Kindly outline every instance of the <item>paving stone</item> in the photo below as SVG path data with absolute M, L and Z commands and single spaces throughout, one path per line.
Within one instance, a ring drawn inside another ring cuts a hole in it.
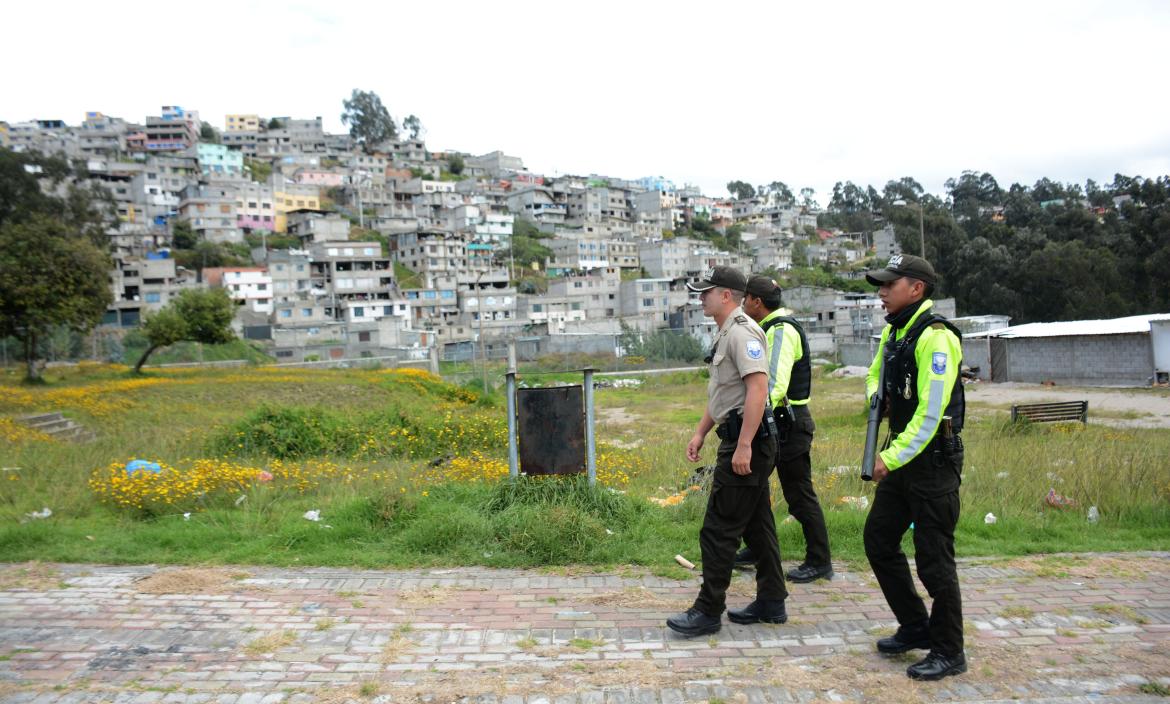
M 432 680 L 475 682 L 480 673 L 517 671 L 530 678 L 549 670 L 572 678 L 575 666 L 620 668 L 639 660 L 658 671 L 684 675 L 665 689 L 611 687 L 551 696 L 528 684 L 529 697 L 486 699 L 472 690 L 466 701 L 505 704 L 547 700 L 549 704 L 624 702 L 631 704 L 670 704 L 740 696 L 750 703 L 824 700 L 863 701 L 859 691 L 750 686 L 746 675 L 727 675 L 727 681 L 702 678 L 717 668 L 724 674 L 768 665 L 770 658 L 822 660 L 842 657 L 888 673 L 899 670 L 872 653 L 873 626 L 891 627 L 894 621 L 880 595 L 869 586 L 869 573 L 840 568 L 833 583 L 811 585 L 793 593 L 791 605 L 800 622 L 778 627 L 728 624 L 714 639 L 682 639 L 662 627 L 663 612 L 590 604 L 590 595 L 640 584 L 670 598 L 690 599 L 694 584 L 650 576 L 587 575 L 580 577 L 477 568 L 388 571 L 253 568 L 237 594 L 144 596 L 130 590 L 131 581 L 151 574 L 155 567 L 114 568 L 66 565 L 60 568 L 74 589 L 0 592 L 0 655 L 0 678 L 32 682 L 32 691 L 6 694 L 5 703 L 81 704 L 96 701 L 124 704 L 301 704 L 310 700 L 294 690 L 357 684 L 368 679 L 407 680 L 420 687 Z M 1170 636 L 1170 553 L 1144 553 L 1168 566 L 1140 579 L 1078 577 L 1079 585 L 1041 579 L 1027 570 L 960 565 L 960 579 L 972 633 L 972 674 L 923 691 L 925 701 L 993 701 L 1000 700 L 1120 702 L 1156 673 L 1118 666 L 1128 648 L 1152 652 Z M 1013 648 L 1017 658 L 1031 658 L 1040 674 L 1026 686 L 997 685 L 978 676 L 978 646 Z M 430 585 L 465 590 L 460 603 L 417 606 L 398 601 L 399 590 L 427 589 Z M 243 645 L 280 629 L 297 633 L 297 641 L 272 653 L 249 655 Z M 1101 629 L 1097 604 L 1130 605 L 1141 617 L 1141 624 L 1110 616 L 1114 624 Z M 133 681 L 149 686 L 180 686 L 180 692 L 113 691 L 117 684 Z M 96 678 L 104 692 L 69 690 L 70 682 Z M 357 610 L 336 591 L 363 591 L 365 606 Z M 584 652 L 565 647 L 573 637 L 604 643 Z M 999 615 L 1010 605 L 1030 607 L 1029 618 L 1005 618 Z M 535 639 L 536 649 L 520 650 L 517 640 Z M 412 620 L 414 630 L 400 635 L 398 625 Z M 331 629 L 315 630 L 325 618 L 334 621 Z M 265 585 L 265 594 L 247 590 Z

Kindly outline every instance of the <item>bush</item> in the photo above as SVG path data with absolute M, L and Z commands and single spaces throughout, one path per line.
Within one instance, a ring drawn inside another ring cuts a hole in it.
M 513 481 L 501 481 L 496 487 L 486 506 L 489 513 L 502 513 L 516 506 L 545 506 L 549 505 L 571 507 L 583 515 L 593 516 L 605 523 L 607 527 L 625 526 L 646 510 L 646 504 L 634 500 L 622 493 L 600 486 L 590 486 L 585 475 L 529 477 L 522 476 Z
M 544 504 L 534 505 L 513 505 L 496 518 L 496 537 L 508 548 L 526 555 L 536 564 L 562 564 L 586 562 L 593 549 L 606 538 L 606 527 L 599 519 L 575 506 Z
M 456 550 L 462 546 L 474 546 L 491 541 L 493 527 L 487 517 L 477 512 L 474 507 L 456 497 L 447 499 L 436 499 L 422 503 L 419 507 L 417 516 L 402 532 L 399 537 L 402 543 L 412 551 L 423 554 L 436 554 Z
M 232 437 L 237 438 L 236 448 L 246 451 L 238 454 L 260 454 L 281 459 L 350 454 L 355 429 L 333 414 L 321 408 L 273 407 L 264 406 L 250 414 L 233 435 L 219 440 L 217 449 L 224 454 L 237 454 L 231 450 Z
M 447 407 L 428 415 L 405 411 L 393 406 L 380 411 L 356 415 L 343 414 L 320 407 L 262 406 L 212 439 L 207 450 L 213 454 L 229 456 L 261 456 L 286 460 L 316 457 L 346 457 L 360 459 L 384 457 L 431 458 L 506 447 L 506 429 L 502 415 L 487 408 Z M 461 389 L 455 389 L 452 394 L 465 394 Z

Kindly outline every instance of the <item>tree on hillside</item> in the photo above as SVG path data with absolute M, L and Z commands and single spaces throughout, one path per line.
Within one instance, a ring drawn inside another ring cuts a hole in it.
M 868 193 L 850 181 L 843 182 L 837 182 L 834 186 L 833 192 L 827 209 L 833 213 L 853 214 L 869 209 L 870 205 Z
M 756 195 L 756 189 L 749 183 L 738 180 L 727 182 L 726 188 L 733 197 L 738 200 L 746 200 L 752 198 Z
M 789 207 L 795 203 L 795 198 L 790 188 L 784 182 L 778 181 L 773 181 L 768 185 L 767 189 L 769 197 L 773 205 Z
M 200 142 L 219 144 L 220 142 L 220 137 L 214 127 L 209 123 L 204 122 L 201 126 L 200 133 Z
M 820 206 L 815 199 L 815 189 L 808 187 L 804 187 L 800 189 L 800 203 L 802 207 L 809 210 L 814 210 Z
M 952 203 L 952 210 L 956 215 L 969 218 L 978 217 L 983 210 L 1003 205 L 1005 194 L 991 174 L 965 170 L 958 179 L 947 179 L 945 185 Z
M 259 183 L 263 183 L 267 182 L 271 175 L 273 168 L 271 163 L 262 160 L 245 157 L 244 162 L 244 170 L 249 173 L 252 181 Z
M 174 258 L 177 265 L 201 272 L 205 268 L 210 268 L 230 266 L 249 266 L 253 264 L 250 255 L 245 246 L 241 252 L 238 246 L 234 248 L 227 243 L 218 243 L 205 240 L 198 240 L 190 250 L 175 249 Z
M 888 181 L 883 189 L 882 196 L 882 200 L 889 204 L 899 200 L 907 202 L 917 203 L 920 199 L 924 191 L 923 187 L 916 180 L 911 177 L 904 177 L 896 181 L 892 180 Z
M 344 112 L 341 117 L 343 123 L 349 126 L 351 136 L 368 155 L 379 144 L 397 137 L 397 128 L 395 122 L 377 94 L 373 92 L 354 89 L 349 99 L 343 101 Z
M 422 132 L 423 128 L 421 121 L 417 116 L 411 114 L 403 120 L 402 126 L 404 131 L 409 133 L 410 139 L 417 140 Z
M 38 342 L 63 327 L 82 334 L 97 324 L 112 299 L 107 275 L 111 267 L 106 230 L 115 222 L 112 198 L 107 190 L 82 180 L 85 171 L 60 158 L 0 149 L 0 338 L 13 337 L 22 345 L 29 381 L 39 380 L 38 364 L 43 346 Z
M 513 235 L 527 237 L 531 239 L 550 239 L 554 237 L 554 234 L 543 232 L 533 223 L 527 220 L 520 218 L 516 218 L 513 224 Z
M 146 316 L 143 323 L 143 331 L 150 344 L 137 362 L 133 371 L 137 374 L 152 353 L 157 349 L 183 341 L 193 341 L 208 344 L 219 344 L 229 342 L 236 338 L 230 326 L 235 312 L 235 305 L 225 289 L 189 289 L 183 291 L 163 308 Z
M 543 265 L 545 259 L 552 257 L 552 250 L 537 239 L 522 235 L 513 235 L 511 239 L 511 253 L 514 261 L 518 266 L 529 267 L 534 261 L 539 265 Z
M 176 249 L 189 250 L 194 248 L 198 241 L 198 237 L 188 220 L 178 220 L 173 223 L 172 230 L 172 247 Z
M 111 261 L 109 255 L 59 219 L 39 215 L 20 222 L 10 222 L 0 226 L 0 337 L 14 337 L 22 346 L 27 367 L 26 381 L 38 381 L 39 342 L 61 326 L 83 333 L 97 324 L 112 300 L 108 278 Z
M 465 162 L 462 156 L 458 154 L 453 154 L 448 157 L 448 169 L 451 174 L 456 175 L 460 175 L 463 173 L 465 166 Z
M 276 117 L 270 119 L 266 126 L 266 129 L 269 130 L 281 129 L 285 126 L 283 122 Z

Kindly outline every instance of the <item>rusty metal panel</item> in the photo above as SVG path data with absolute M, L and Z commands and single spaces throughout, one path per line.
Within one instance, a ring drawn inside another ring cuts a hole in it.
M 517 394 L 520 471 L 528 475 L 581 473 L 585 466 L 585 453 L 583 389 L 580 385 L 550 388 L 518 389 Z

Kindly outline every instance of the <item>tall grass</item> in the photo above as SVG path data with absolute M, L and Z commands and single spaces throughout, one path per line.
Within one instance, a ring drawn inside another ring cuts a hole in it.
M 20 387 L 16 372 L 0 380 L 0 418 L 38 410 L 61 410 L 98 433 L 98 440 L 84 445 L 25 439 L 0 440 L 0 491 L 0 560 L 40 559 L 119 562 L 399 565 L 460 564 L 518 565 L 635 563 L 673 574 L 673 554 L 695 555 L 705 496 L 695 491 L 670 509 L 651 505 L 644 498 L 670 496 L 689 486 L 695 466 L 682 455 L 705 402 L 705 380 L 696 372 L 647 377 L 639 388 L 598 390 L 599 442 L 633 449 L 613 455 L 631 477 L 623 492 L 587 485 L 581 478 L 497 481 L 475 476 L 475 451 L 497 463 L 504 453 L 502 398 L 477 394 L 420 373 L 343 370 L 165 370 L 146 375 L 152 384 L 126 386 L 124 369 L 91 365 L 51 371 L 45 388 Z M 1123 550 L 1164 547 L 1170 540 L 1170 433 L 1095 424 L 1013 426 L 1005 422 L 1008 411 L 981 406 L 971 392 L 958 547 L 961 554 L 1008 554 L 1060 550 Z M 261 469 L 278 463 L 332 463 L 345 469 L 316 484 L 257 483 L 214 503 L 139 516 L 99 503 L 86 483 L 94 469 L 137 457 L 179 465 L 187 458 L 231 457 Z M 862 562 L 861 531 L 866 513 L 844 499 L 872 496 L 873 487 L 856 476 L 864 425 L 860 380 L 816 379 L 812 409 L 819 428 L 813 448 L 814 482 L 826 511 L 835 558 Z M 780 538 L 786 561 L 799 558 L 804 550 L 798 525 L 784 522 L 785 506 L 774 491 Z M 1074 502 L 1065 509 L 1052 508 L 1043 500 L 1051 489 Z M 440 472 L 452 454 L 461 462 L 457 481 Z M 26 516 L 47 506 L 54 512 L 48 520 Z M 711 462 L 717 441 L 712 434 L 703 454 Z M 1100 512 L 1097 524 L 1085 520 L 1090 505 Z M 320 510 L 320 522 L 303 518 L 308 510 Z M 982 519 L 989 511 L 999 519 L 992 525 Z

